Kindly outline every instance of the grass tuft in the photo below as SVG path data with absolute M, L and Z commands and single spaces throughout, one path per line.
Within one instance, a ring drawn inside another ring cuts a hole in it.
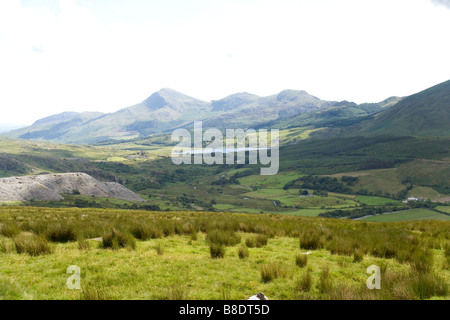
M 25 253 L 34 256 L 45 255 L 54 252 L 44 237 L 40 236 L 30 233 L 22 232 L 17 236 L 13 239 L 16 250 L 18 254 Z

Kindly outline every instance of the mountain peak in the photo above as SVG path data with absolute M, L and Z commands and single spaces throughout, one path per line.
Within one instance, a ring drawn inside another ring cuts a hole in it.
M 277 95 L 277 100 L 280 101 L 284 100 L 291 101 L 310 99 L 319 100 L 318 98 L 314 97 L 306 92 L 307 91 L 299 90 L 284 90 Z

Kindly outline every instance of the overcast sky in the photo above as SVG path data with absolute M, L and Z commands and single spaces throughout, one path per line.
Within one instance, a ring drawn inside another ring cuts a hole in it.
M 181 0 L 0 0 L 0 122 L 28 124 L 42 117 L 65 111 L 94 111 L 111 112 L 140 102 L 159 89 L 167 87 L 206 101 L 216 100 L 237 92 L 247 92 L 263 96 L 275 94 L 285 89 L 304 90 L 324 100 L 348 100 L 356 102 L 377 102 L 394 95 L 405 96 L 450 79 L 450 0 Z

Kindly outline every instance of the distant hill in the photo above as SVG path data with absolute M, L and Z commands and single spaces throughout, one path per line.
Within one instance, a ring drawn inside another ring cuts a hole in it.
M 79 126 L 84 124 L 103 115 L 102 113 L 94 112 L 86 112 L 82 113 L 70 112 L 65 112 L 54 115 L 38 120 L 31 126 L 18 129 L 7 133 L 4 135 L 11 137 L 26 139 L 53 141 L 62 141 L 60 138 L 70 134 L 71 131 Z
M 318 135 L 334 136 L 338 135 L 343 136 L 353 136 L 357 135 L 370 136 L 382 135 L 405 136 L 450 136 L 450 80 L 418 93 L 407 97 L 403 99 L 392 107 L 388 109 L 346 125 L 336 126 L 332 127 Z
M 104 114 L 98 113 L 82 113 L 66 112 L 36 121 L 32 126 L 6 133 L 8 137 L 74 144 L 93 144 L 113 139 L 129 139 L 145 136 L 156 133 L 169 132 L 179 127 L 190 126 L 194 120 L 202 120 L 205 127 L 229 128 L 233 127 L 248 128 L 272 121 L 291 118 L 303 114 L 328 109 L 339 108 L 343 105 L 358 105 L 347 102 L 325 101 L 311 95 L 304 91 L 286 90 L 270 97 L 261 97 L 247 93 L 237 93 L 221 99 L 207 102 L 196 99 L 171 89 L 165 88 L 153 94 L 143 102 L 116 112 Z

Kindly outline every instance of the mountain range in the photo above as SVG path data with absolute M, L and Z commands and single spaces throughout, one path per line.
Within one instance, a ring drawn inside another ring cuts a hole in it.
M 206 102 L 166 88 L 154 93 L 141 103 L 112 113 L 86 112 L 85 113 L 65 112 L 36 121 L 33 125 L 5 133 L 8 137 L 74 144 L 94 144 L 110 140 L 122 140 L 148 136 L 157 133 L 168 133 L 177 128 L 191 126 L 194 120 L 202 120 L 204 127 L 229 128 L 247 128 L 270 127 L 274 128 L 311 127 L 324 129 L 314 134 L 320 137 L 332 136 L 379 135 L 450 136 L 450 80 L 406 98 L 391 97 L 381 102 L 358 104 L 347 101 L 324 101 L 303 91 L 285 90 L 274 96 L 262 97 L 247 93 L 237 93 L 219 100 Z

